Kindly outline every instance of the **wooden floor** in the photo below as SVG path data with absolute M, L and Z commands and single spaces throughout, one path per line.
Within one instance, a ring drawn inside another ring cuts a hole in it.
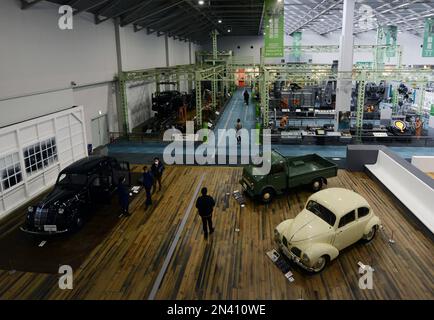
M 170 167 L 165 174 L 163 191 L 154 196 L 156 201 L 154 208 L 144 212 L 144 195 L 137 197 L 132 204 L 134 212 L 131 217 L 122 219 L 107 237 L 93 250 L 80 268 L 74 272 L 74 290 L 66 291 L 58 290 L 58 275 L 0 271 L 0 299 L 147 299 L 163 264 L 181 221 L 187 213 L 188 218 L 160 287 L 156 294 L 156 299 L 400 299 L 434 299 L 434 243 L 405 215 L 404 210 L 375 183 L 362 173 L 353 174 L 341 170 L 338 177 L 329 180 L 329 187 L 343 187 L 355 190 L 366 198 L 382 221 L 385 228 L 370 245 L 357 244 L 346 250 L 320 275 L 311 276 L 294 269 L 295 283 L 289 283 L 279 269 L 271 263 L 265 252 L 273 248 L 273 228 L 284 219 L 296 217 L 310 193 L 299 189 L 288 197 L 282 197 L 269 206 L 264 206 L 248 200 L 246 208 L 241 208 L 229 193 L 240 187 L 238 181 L 242 171 L 238 168 L 194 167 Z M 187 209 L 203 175 L 205 180 L 202 185 L 207 187 L 216 200 L 217 206 L 214 217 L 216 231 L 208 241 L 204 241 L 201 228 L 201 222 L 194 209 L 189 213 Z M 374 269 L 374 290 L 361 290 L 358 286 L 358 261 L 371 265 Z M 395 244 L 387 242 L 393 233 Z

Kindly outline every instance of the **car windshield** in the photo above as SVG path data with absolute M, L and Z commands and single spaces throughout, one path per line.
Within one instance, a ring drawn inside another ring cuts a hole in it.
M 329 225 L 334 226 L 336 220 L 336 216 L 329 210 L 315 201 L 309 201 L 308 205 L 307 203 L 306 209 L 314 214 L 329 224 Z
M 70 173 L 66 174 L 62 174 L 59 178 L 57 183 L 59 186 L 68 187 L 73 187 L 82 186 L 86 185 L 87 179 L 87 175 L 81 174 Z

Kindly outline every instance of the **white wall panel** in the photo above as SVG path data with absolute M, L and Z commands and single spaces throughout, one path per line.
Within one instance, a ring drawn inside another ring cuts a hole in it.
M 73 30 L 59 30 L 58 25 L 59 16 L 58 11 L 59 5 L 44 1 L 39 3 L 27 10 L 20 10 L 20 1 L 12 0 L 2 0 L 0 4 L 0 65 L 0 98 L 19 96 L 30 93 L 66 88 L 71 86 L 71 80 L 78 85 L 112 80 L 117 70 L 116 49 L 114 33 L 114 24 L 110 21 L 97 25 L 95 24 L 93 15 L 82 13 L 74 17 Z M 70 104 L 63 107 L 71 107 Z
M 86 137 L 83 107 L 76 107 L 71 109 L 55 113 L 18 124 L 6 127 L 0 129 L 0 159 L 13 154 L 18 154 L 19 163 L 22 175 L 22 181 L 11 187 L 6 189 L 4 185 L 0 185 L 0 219 L 33 197 L 53 185 L 59 172 L 68 165 L 86 156 L 87 150 Z M 57 150 L 57 161 L 43 168 L 34 171 L 30 174 L 26 172 L 24 154 L 23 149 L 27 147 L 55 137 Z

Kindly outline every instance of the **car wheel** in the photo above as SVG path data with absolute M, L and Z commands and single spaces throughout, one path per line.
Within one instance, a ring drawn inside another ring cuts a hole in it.
M 73 224 L 73 231 L 77 231 L 82 228 L 82 227 L 84 223 L 83 218 L 81 215 L 77 215 L 74 217 Z
M 329 262 L 330 258 L 326 255 L 322 255 L 312 267 L 312 272 L 315 273 L 319 273 L 323 271 Z
M 323 183 L 322 179 L 317 179 L 312 182 L 311 187 L 314 192 L 320 191 L 322 189 Z
M 267 204 L 272 202 L 274 195 L 274 190 L 270 188 L 267 188 L 263 190 L 261 194 L 261 199 L 263 203 Z
M 368 243 L 368 242 L 372 241 L 375 237 L 377 230 L 377 226 L 373 226 L 369 232 L 369 233 L 363 236 L 363 238 L 364 242 Z

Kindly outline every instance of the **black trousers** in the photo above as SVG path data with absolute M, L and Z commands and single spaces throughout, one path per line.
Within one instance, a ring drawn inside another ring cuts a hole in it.
M 212 215 L 208 216 L 201 216 L 203 225 L 203 228 L 204 234 L 207 234 L 213 230 L 212 217 Z
M 157 184 L 158 182 L 159 190 L 161 190 L 162 182 L 161 184 L 162 178 L 161 174 L 160 176 L 155 176 L 154 179 L 153 184 L 153 188 L 152 193 L 155 193 L 157 188 Z

